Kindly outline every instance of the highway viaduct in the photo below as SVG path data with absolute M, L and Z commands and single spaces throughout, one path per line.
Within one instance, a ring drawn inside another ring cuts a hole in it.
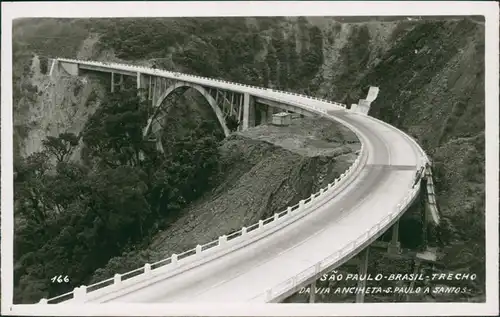
M 366 274 L 370 247 L 384 247 L 390 254 L 402 256 L 399 241 L 399 219 L 421 192 L 421 179 L 425 178 L 424 195 L 426 199 L 426 221 L 438 225 L 439 219 L 432 180 L 432 171 L 429 158 L 413 139 L 401 131 L 368 115 L 370 104 L 378 96 L 378 88 L 371 89 L 367 97 L 349 108 L 346 105 L 300 94 L 230 82 L 224 80 L 124 64 L 56 58 L 52 61 L 50 76 L 77 76 L 87 71 L 111 74 L 111 92 L 123 86 L 124 76 L 131 76 L 156 109 L 144 130 L 144 138 L 152 131 L 161 128 L 156 120 L 166 99 L 176 89 L 187 88 L 197 90 L 209 103 L 226 135 L 230 133 L 225 121 L 228 116 L 235 116 L 243 131 L 256 125 L 256 108 L 260 113 L 260 123 L 265 123 L 273 113 L 279 109 L 307 116 L 322 116 L 345 125 L 357 135 L 362 145 L 359 155 L 346 172 L 328 186 L 271 217 L 229 235 L 224 235 L 209 243 L 170 257 L 156 263 L 147 263 L 142 267 L 95 284 L 77 287 L 74 291 L 49 299 L 42 299 L 40 303 L 110 302 L 115 301 L 136 302 L 207 301 L 213 302 L 228 301 L 280 302 L 308 284 L 314 290 L 318 277 L 355 257 L 359 259 L 359 274 Z M 432 261 L 432 254 L 415 252 L 410 257 L 423 261 Z M 382 244 L 376 239 L 388 230 L 392 230 L 392 240 Z M 251 287 L 236 293 L 234 289 L 250 282 Z M 362 302 L 365 296 L 361 292 L 355 300 Z M 265 275 L 265 280 L 257 282 L 254 278 Z M 200 282 L 201 275 L 212 277 Z M 360 281 L 358 287 L 364 287 L 366 281 Z M 315 302 L 314 291 L 309 300 Z M 338 245 L 331 245 L 332 236 Z M 271 270 L 280 266 L 280 272 Z M 251 253 L 260 255 L 248 258 Z

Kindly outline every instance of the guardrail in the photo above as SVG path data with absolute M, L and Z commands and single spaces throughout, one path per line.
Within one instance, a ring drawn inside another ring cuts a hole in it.
M 348 255 L 354 255 L 357 249 L 364 246 L 369 242 L 373 241 L 381 235 L 384 231 L 383 229 L 388 228 L 408 207 L 416 197 L 420 190 L 419 182 L 410 188 L 408 193 L 402 201 L 383 219 L 378 223 L 373 226 L 344 249 L 339 250 L 323 260 L 318 262 L 294 276 L 269 289 L 264 293 L 255 298 L 264 297 L 266 302 L 271 302 L 282 295 L 295 289 L 308 280 L 320 274 L 322 271 L 333 267 L 342 260 L 344 263 Z M 429 158 L 425 152 L 413 138 L 406 133 L 379 119 L 370 116 L 371 119 L 399 132 L 419 149 L 421 157 L 416 169 L 418 170 L 429 162 Z
M 266 302 L 270 302 L 288 292 L 295 289 L 308 280 L 318 275 L 323 271 L 336 265 L 336 263 L 346 259 L 348 255 L 354 255 L 357 249 L 378 238 L 384 231 L 383 229 L 389 227 L 408 207 L 413 201 L 417 195 L 420 189 L 419 183 L 411 187 L 408 193 L 402 201 L 397 206 L 397 208 L 392 211 L 380 222 L 373 226 L 360 236 L 347 247 L 334 253 L 323 260 L 318 262 L 294 276 L 269 289 L 264 293 L 255 298 L 263 296 Z M 370 116 L 370 118 L 392 129 L 396 130 L 411 142 L 419 149 L 421 156 L 416 171 L 425 166 L 430 161 L 426 153 L 414 139 L 406 133 L 379 119 Z
M 429 166 L 424 169 L 423 176 L 426 177 L 427 182 L 426 186 L 428 202 L 428 206 L 429 206 L 432 219 L 435 225 L 439 225 L 440 221 L 440 216 L 437 203 L 435 191 L 435 186 L 433 182 L 432 170 L 430 166 Z
M 430 160 L 428 156 L 415 139 L 403 131 L 394 127 L 386 122 L 374 117 L 370 116 L 368 116 L 370 119 L 375 121 L 391 129 L 395 130 L 406 138 L 412 143 L 416 146 L 414 147 L 420 150 L 419 151 L 421 156 L 420 166 L 425 166 L 426 163 L 430 162 Z
M 304 217 L 307 213 L 303 212 L 308 205 L 318 200 L 320 196 L 325 197 L 332 193 L 358 166 L 366 150 L 362 143 L 360 153 L 352 165 L 336 179 L 318 192 L 281 212 L 275 214 L 248 227 L 244 227 L 237 231 L 230 234 L 221 236 L 217 239 L 206 244 L 197 246 L 180 254 L 174 254 L 170 257 L 151 264 L 147 263 L 142 267 L 122 274 L 117 274 L 113 277 L 87 286 L 76 287 L 73 291 L 48 299 L 41 299 L 40 304 L 57 303 L 68 300 L 79 301 L 86 301 L 92 293 L 94 297 L 107 295 L 103 288 L 113 292 L 126 288 L 161 274 L 163 279 L 168 270 L 161 270 L 178 268 L 183 264 L 187 264 L 199 259 L 205 255 L 210 256 L 207 251 L 225 248 L 228 252 L 236 241 L 260 237 L 264 234 L 272 227 L 277 227 L 278 223 L 282 224 L 281 228 L 298 219 L 297 215 Z M 133 68 L 140 70 L 151 71 L 151 69 L 145 67 L 115 63 L 92 62 L 69 59 L 56 58 L 56 60 L 80 64 L 81 63 L 98 66 Z M 317 100 L 345 108 L 345 105 L 314 97 L 307 96 L 300 94 L 253 86 L 216 79 L 216 81 L 263 90 L 269 90 L 279 93 L 298 96 L 309 99 Z M 293 103 L 305 108 L 313 110 L 325 115 L 327 110 L 295 101 Z M 199 78 L 207 80 L 215 80 L 195 75 L 181 74 L 185 76 Z M 174 72 L 162 70 L 166 72 L 176 76 Z M 222 256 L 219 252 L 216 256 Z M 258 235 L 260 231 L 262 235 Z
M 72 59 L 62 58 L 56 57 L 56 60 L 73 63 L 80 64 L 87 64 L 91 65 L 107 67 L 111 67 L 115 66 L 125 68 L 133 68 L 138 71 L 146 71 L 150 74 L 155 74 L 155 72 L 159 71 L 171 74 L 175 79 L 176 74 L 211 81 L 215 81 L 234 85 L 238 86 L 249 87 L 254 89 L 263 90 L 267 90 L 284 94 L 291 95 L 299 96 L 307 99 L 320 101 L 326 103 L 346 109 L 348 105 L 339 103 L 321 98 L 285 91 L 275 90 L 277 89 L 266 88 L 245 84 L 237 83 L 220 79 L 214 78 L 209 78 L 201 76 L 183 73 L 174 72 L 162 69 L 153 69 L 142 66 L 124 64 L 120 63 L 109 63 L 92 61 L 88 61 Z M 305 105 L 306 107 L 311 108 L 310 106 Z M 155 75 L 161 75 L 160 73 Z
M 346 247 L 337 251 L 321 261 L 318 262 L 292 277 L 276 285 L 262 294 L 256 297 L 265 297 L 265 302 L 272 302 L 273 300 L 286 293 L 297 289 L 300 285 L 314 277 L 319 275 L 323 271 L 330 268 L 335 267 L 338 262 L 345 262 L 348 257 L 357 254 L 357 249 L 365 247 L 367 243 L 370 243 L 383 233 L 385 228 L 388 228 L 400 216 L 402 212 L 406 210 L 408 205 L 414 200 L 420 189 L 419 185 L 414 188 L 412 188 L 402 201 L 398 204 L 396 209 L 391 212 L 380 222 L 373 226 Z
M 282 228 L 310 213 L 312 208 L 308 212 L 306 206 L 317 202 L 319 197 L 328 197 L 348 178 L 356 171 L 366 153 L 362 136 L 356 128 L 347 123 L 335 118 L 350 128 L 358 137 L 361 143 L 360 153 L 352 165 L 333 182 L 329 184 L 318 192 L 281 212 L 275 214 L 254 224 L 227 235 L 222 235 L 218 239 L 203 245 L 198 245 L 194 248 L 179 254 L 174 254 L 170 257 L 151 264 L 147 263 L 142 267 L 123 274 L 117 274 L 112 278 L 87 286 L 79 286 L 72 291 L 49 299 L 41 299 L 40 304 L 55 303 L 68 300 L 81 302 L 119 291 L 155 278 L 165 279 L 168 274 L 178 274 L 182 271 L 201 264 L 248 244 L 271 233 L 272 229 Z M 417 185 L 417 189 L 412 189 L 395 211 L 391 212 L 383 221 L 375 225 L 348 247 L 340 250 L 295 276 L 268 290 L 265 295 L 267 301 L 278 296 L 319 272 L 327 266 L 334 264 L 373 236 L 380 233 L 380 228 L 390 223 L 415 196 L 419 189 Z M 218 81 L 235 85 L 250 87 L 261 90 L 265 90 L 312 99 L 336 105 L 345 109 L 345 105 L 318 98 L 295 93 L 285 92 L 267 88 L 263 88 L 216 79 Z M 150 72 L 150 68 L 115 63 L 111 64 L 57 58 L 58 60 L 76 63 L 83 63 L 105 66 L 117 65 L 123 67 L 142 69 Z M 296 102 L 294 102 L 305 108 L 312 109 L 330 118 L 325 109 Z M 195 75 L 182 74 L 185 76 L 213 80 L 208 78 Z M 426 155 L 422 161 L 426 162 Z M 164 71 L 173 74 L 177 74 L 169 71 Z

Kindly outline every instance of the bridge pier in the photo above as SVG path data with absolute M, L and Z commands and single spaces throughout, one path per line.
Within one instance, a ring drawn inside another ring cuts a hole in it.
M 155 77 L 155 87 L 154 85 L 155 91 L 155 101 L 154 99 L 155 105 L 158 101 L 160 96 L 161 96 L 162 90 L 162 82 L 161 78 L 157 77 Z
M 311 283 L 310 290 L 309 303 L 315 303 L 316 284 L 316 280 L 315 280 Z
M 137 73 L 137 89 L 141 91 L 139 92 L 140 96 L 143 100 L 147 100 L 147 98 L 148 98 L 146 89 L 147 87 L 146 78 L 142 73 L 138 72 Z
M 124 79 L 124 75 L 122 74 L 120 74 L 120 78 L 118 82 L 119 83 L 115 83 L 115 73 L 113 72 L 111 72 L 111 92 L 114 93 L 115 91 L 115 86 L 118 86 L 120 91 L 124 90 L 123 89 Z
M 118 84 L 120 92 L 121 91 L 123 91 L 124 79 L 124 78 L 123 74 L 120 74 L 120 80 Z
M 247 93 L 244 93 L 243 104 L 243 125 L 242 129 L 243 131 L 247 130 L 247 129 L 255 126 L 255 101 L 254 97 Z
M 241 131 L 242 129 L 242 125 L 243 117 L 242 119 L 243 111 L 243 95 L 239 95 L 238 104 L 237 109 L 238 107 L 238 111 L 237 116 L 238 114 L 237 121 L 239 122 L 238 131 Z
M 269 119 L 267 115 L 268 114 L 268 110 L 266 109 L 261 109 L 260 111 L 261 117 L 260 124 L 266 124 L 268 123 L 268 119 Z
M 359 276 L 362 277 L 367 275 L 368 262 L 369 256 L 369 245 L 366 249 L 361 252 L 359 264 Z M 363 303 L 364 301 L 364 291 L 356 293 L 356 303 Z M 356 286 L 360 289 L 364 289 L 366 286 L 366 278 L 363 278 L 358 280 L 358 286 Z
M 148 100 L 152 100 L 152 76 L 149 76 L 148 94 Z
M 164 78 L 161 77 L 159 78 L 160 82 L 159 86 L 160 88 L 160 96 L 161 94 L 161 93 L 165 91 L 167 88 L 166 82 Z
M 230 111 L 230 116 L 233 116 L 233 112 L 234 98 L 235 93 L 233 92 L 231 93 L 231 97 L 230 106 L 231 104 Z
M 267 116 L 268 118 L 272 118 L 274 113 L 274 107 L 268 105 L 267 108 Z
M 155 105 L 157 100 L 156 101 L 157 93 L 156 94 L 157 86 L 157 77 L 154 77 L 154 79 L 152 79 L 152 83 L 151 90 L 152 95 L 151 100 L 152 98 L 152 104 Z
M 395 255 L 400 254 L 401 249 L 400 251 L 399 232 L 399 220 L 393 225 L 392 230 L 392 237 L 391 241 L 388 245 L 388 247 L 387 252 L 392 255 Z

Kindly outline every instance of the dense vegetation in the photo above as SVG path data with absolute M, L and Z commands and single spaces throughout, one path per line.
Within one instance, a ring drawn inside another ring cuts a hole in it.
M 134 90 L 110 95 L 91 118 L 80 135 L 66 133 L 44 140 L 44 150 L 16 161 L 15 193 L 19 223 L 15 232 L 15 266 L 16 301 L 27 302 L 36 301 L 43 297 L 52 296 L 86 283 L 93 272 L 107 263 L 109 259 L 135 244 L 147 240 L 160 220 L 174 214 L 210 187 L 211 176 L 217 164 L 217 145 L 220 135 L 209 121 L 189 126 L 188 133 L 178 139 L 166 138 L 164 155 L 142 138 L 142 129 L 146 122 L 149 104 L 139 99 Z M 82 164 L 68 160 L 79 141 L 83 143 Z M 50 283 L 50 278 L 63 274 L 72 278 L 69 284 Z
M 43 56 L 62 56 L 73 57 L 81 43 L 90 33 L 97 33 L 101 35 L 99 42 L 100 50 L 112 50 L 118 58 L 129 60 L 152 60 L 160 67 L 171 67 L 173 62 L 181 70 L 212 77 L 222 77 L 227 80 L 236 80 L 252 84 L 268 84 L 272 86 L 303 91 L 308 89 L 309 85 L 323 63 L 323 44 L 322 33 L 319 27 L 312 25 L 303 17 L 298 17 L 296 33 L 284 32 L 280 27 L 289 23 L 286 18 L 273 17 L 255 19 L 251 24 L 240 18 L 184 18 L 162 19 L 91 19 L 72 20 L 55 19 L 48 22 L 44 19 L 36 19 L 28 22 L 22 20 L 18 21 L 19 26 L 28 23 L 33 32 L 25 32 L 22 36 L 23 40 L 15 43 L 14 50 L 28 49 Z M 269 49 L 265 56 L 257 57 L 256 52 Z M 57 34 L 57 36 L 44 36 L 40 34 Z M 71 28 L 71 37 L 67 34 Z M 59 42 L 64 42 L 62 47 Z
M 433 21 L 404 30 L 374 67 L 369 68 L 356 82 L 353 95 L 363 95 L 369 85 L 379 86 L 383 98 L 376 99 L 371 108 L 371 114 L 413 135 L 433 161 L 434 181 L 436 185 L 437 199 L 443 221 L 439 229 L 444 245 L 444 263 L 446 270 L 468 271 L 479 275 L 475 285 L 476 294 L 484 294 L 485 268 L 484 264 L 485 254 L 485 133 L 485 99 L 484 28 L 473 21 L 464 19 L 456 21 Z

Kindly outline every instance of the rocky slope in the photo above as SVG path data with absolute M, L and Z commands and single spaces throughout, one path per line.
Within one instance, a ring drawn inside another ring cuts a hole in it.
M 61 133 L 68 132 L 78 134 L 82 129 L 87 119 L 99 105 L 99 100 L 105 92 L 98 79 L 94 77 L 73 77 L 56 75 L 52 79 L 46 74 L 42 74 L 40 70 L 40 59 L 36 54 L 31 60 L 29 73 L 22 75 L 17 84 L 18 91 L 14 98 L 16 102 L 14 121 L 15 150 L 18 155 L 25 157 L 35 152 L 42 150 L 42 141 L 48 136 L 56 136 Z M 75 151 L 74 155 L 76 159 L 79 155 L 79 151 Z
M 68 40 L 58 52 L 54 40 L 48 39 L 41 46 L 35 36 L 30 36 L 27 26 L 18 25 L 19 45 L 29 43 L 42 56 L 66 55 L 109 60 L 125 60 L 139 64 L 152 64 L 180 71 L 302 92 L 350 104 L 365 96 L 369 85 L 380 86 L 379 98 L 372 104 L 371 114 L 411 133 L 423 146 L 434 162 L 438 200 L 444 223 L 441 229 L 445 245 L 443 262 L 446 270 L 469 271 L 480 276 L 473 295 L 483 295 L 484 266 L 484 25 L 480 19 L 436 19 L 423 22 L 400 19 L 385 21 L 371 21 L 359 20 L 346 22 L 320 17 L 316 18 L 180 19 L 136 19 L 132 28 L 128 20 L 74 20 L 70 22 L 35 22 L 38 29 L 54 33 Z M 256 141 L 230 139 L 226 141 L 226 148 L 235 141 L 255 149 L 257 153 L 282 151 L 263 144 L 249 146 Z M 27 134 L 20 133 L 28 126 L 26 117 L 20 117 L 16 137 L 26 140 Z M 49 125 L 57 125 L 53 119 L 30 129 L 43 134 Z M 75 34 L 71 37 L 64 32 L 63 23 L 70 23 Z M 205 206 L 215 206 L 223 199 L 230 201 L 230 195 L 214 199 Z M 23 113 L 23 102 L 16 100 L 16 114 Z M 272 140 L 286 148 L 287 142 L 277 136 Z M 37 141 L 29 141 L 30 148 L 36 148 Z M 243 175 L 235 174 L 232 180 L 236 182 Z M 31 104 L 36 107 L 42 103 L 34 99 Z M 283 202 L 270 204 L 277 208 Z M 226 229 L 233 228 L 230 219 Z M 279 175 L 288 171 L 277 169 Z M 174 250 L 177 246 L 169 246 L 168 250 Z M 293 195 L 289 194 L 288 199 L 293 201 Z M 171 229 L 177 234 L 181 229 Z M 204 237 L 210 240 L 212 233 Z M 229 187 L 227 193 L 236 189 Z
M 372 106 L 371 114 L 409 132 L 416 138 L 433 160 L 436 177 L 437 197 L 444 223 L 441 229 L 445 245 L 443 261 L 447 269 L 475 273 L 479 277 L 475 288 L 476 296 L 485 290 L 480 286 L 484 280 L 484 194 L 484 50 L 484 25 L 473 21 L 461 20 L 459 21 L 441 21 L 415 27 L 403 33 L 401 38 L 393 45 L 374 67 L 370 68 L 363 78 L 359 79 L 354 86 L 359 93 L 368 85 L 378 85 L 382 92 Z

